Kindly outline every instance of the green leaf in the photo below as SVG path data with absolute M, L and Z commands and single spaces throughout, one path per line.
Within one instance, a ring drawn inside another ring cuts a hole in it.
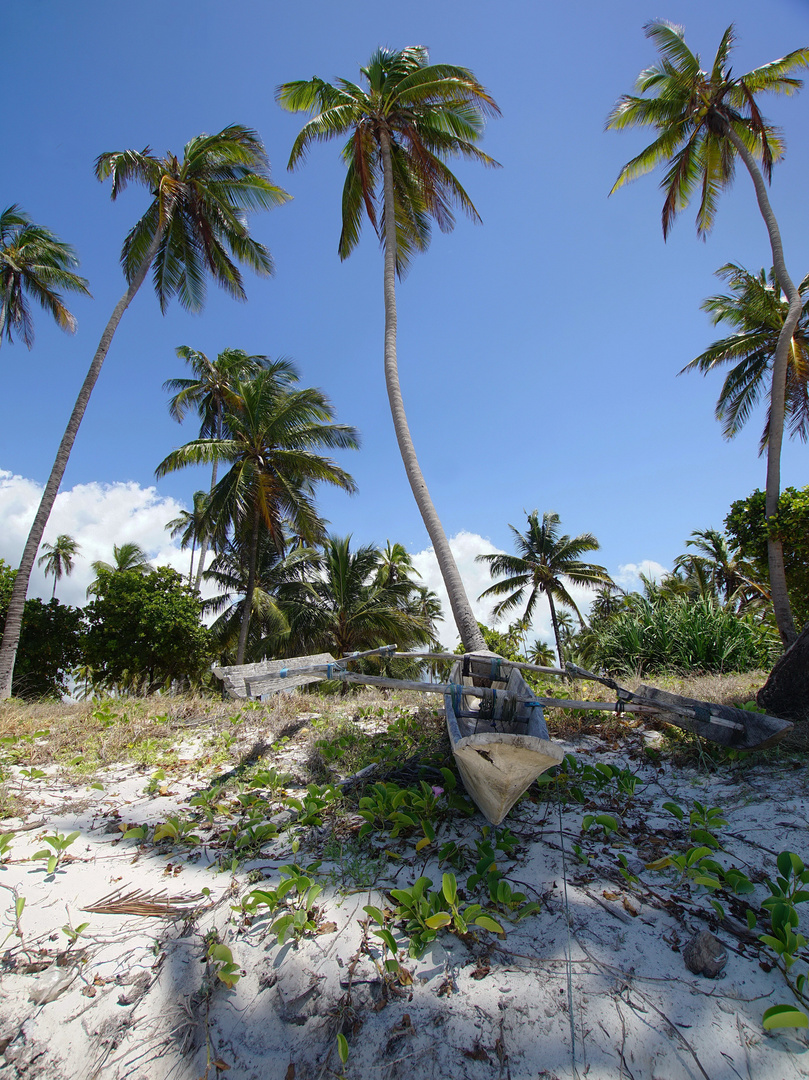
M 663 809 L 667 810 L 681 822 L 684 818 L 685 814 L 683 808 L 674 802 L 669 801 L 663 804 Z
M 797 1007 L 789 1005 L 777 1005 L 769 1008 L 763 1013 L 762 1025 L 766 1031 L 782 1027 L 797 1028 L 809 1028 L 809 1016 Z
M 442 892 L 447 902 L 452 906 L 456 904 L 457 900 L 457 882 L 454 874 L 448 873 L 444 873 L 442 880 Z
M 448 912 L 440 911 L 425 920 L 426 924 L 430 929 L 435 930 L 439 929 L 448 925 L 452 922 L 452 916 Z
M 349 1049 L 347 1041 L 345 1037 L 342 1033 L 337 1033 L 337 1039 L 338 1053 L 341 1063 L 345 1066 L 348 1060 L 349 1054 Z
M 485 915 L 481 915 L 475 919 L 475 925 L 480 926 L 480 927 L 493 933 L 504 934 L 503 928 L 497 921 L 490 917 Z
M 382 912 L 379 908 L 372 905 L 367 905 L 362 908 L 371 918 L 381 926 L 384 926 L 385 920 Z

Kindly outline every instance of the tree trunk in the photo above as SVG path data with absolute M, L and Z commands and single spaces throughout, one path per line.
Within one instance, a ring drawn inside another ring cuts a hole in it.
M 396 253 L 397 249 L 391 152 L 388 132 L 382 127 L 380 139 L 384 184 L 384 295 L 385 317 L 384 358 L 386 386 L 399 449 L 413 494 L 433 546 L 448 594 L 453 616 L 466 651 L 485 650 L 486 646 L 475 619 L 445 533 L 432 501 L 419 465 L 409 429 L 399 383 L 397 359 L 397 318 L 395 288 Z
M 786 268 L 780 231 L 769 200 L 763 176 L 751 153 L 729 124 L 726 129 L 728 137 L 744 162 L 753 181 L 760 211 L 769 234 L 773 263 L 778 282 L 789 303 L 788 312 L 779 336 L 773 361 L 769 434 L 767 446 L 767 466 L 765 500 L 765 517 L 769 519 L 776 514 L 780 497 L 780 464 L 783 439 L 787 374 L 793 335 L 801 314 L 802 305 L 801 296 L 791 279 Z M 785 575 L 783 546 L 780 540 L 768 538 L 768 558 L 771 593 L 776 622 L 784 647 L 788 649 L 798 636 L 791 609 Z
M 779 658 L 762 689 L 758 692 L 756 702 L 770 715 L 798 722 L 809 722 L 809 624 L 807 624 L 790 648 Z
M 195 586 L 196 591 L 199 592 L 201 587 L 201 580 L 208 548 L 207 537 L 204 533 L 200 539 L 200 551 Z M 217 402 L 217 413 L 216 438 L 222 440 L 222 419 L 221 402 Z M 218 469 L 218 461 L 214 460 L 212 468 L 212 477 L 210 489 L 210 495 L 212 496 L 216 485 Z
M 258 551 L 258 541 L 260 522 L 260 510 L 257 497 L 254 509 L 252 532 L 250 542 L 249 555 L 248 578 L 238 644 L 236 662 L 237 666 L 243 664 L 246 650 L 249 625 L 252 612 L 252 602 L 255 589 L 256 570 Z
M 121 318 L 142 284 L 159 246 L 162 232 L 158 231 L 145 257 L 142 265 L 123 297 L 119 300 L 105 329 L 75 404 L 57 452 L 56 458 L 25 546 L 10 598 L 0 652 L 0 700 L 10 697 L 14 667 L 21 631 L 24 607 L 30 577 L 38 549 L 58 492 L 78 430 L 103 363 Z
M 549 605 L 553 630 L 555 639 L 558 658 L 559 667 L 564 670 L 564 658 L 558 621 L 553 598 L 550 592 L 546 593 Z

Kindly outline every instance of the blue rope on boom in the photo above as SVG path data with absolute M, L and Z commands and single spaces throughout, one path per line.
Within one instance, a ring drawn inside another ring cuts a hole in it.
M 279 678 L 283 678 L 287 677 L 288 673 L 288 669 L 286 668 L 282 668 L 279 672 Z
M 332 680 L 332 675 L 333 665 L 330 663 L 327 664 L 326 679 L 328 680 Z
M 494 658 L 491 662 L 491 669 L 490 678 L 493 680 L 500 679 L 500 674 L 501 662 L 500 658 Z

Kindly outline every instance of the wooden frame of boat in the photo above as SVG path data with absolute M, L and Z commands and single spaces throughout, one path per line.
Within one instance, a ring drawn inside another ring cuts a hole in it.
M 789 721 L 732 707 L 712 704 L 670 694 L 652 687 L 641 686 L 637 692 L 628 691 L 609 678 L 567 663 L 565 670 L 506 660 L 489 652 L 464 654 L 430 653 L 397 653 L 395 644 L 334 659 L 328 654 L 225 668 L 212 668 L 232 697 L 257 697 L 289 687 L 329 679 L 443 695 L 450 743 L 467 791 L 491 824 L 498 825 L 536 777 L 563 760 L 564 750 L 549 738 L 543 709 L 550 707 L 664 715 L 666 721 L 726 747 L 749 750 L 771 746 L 795 726 Z M 449 683 L 423 682 L 366 675 L 346 670 L 350 662 L 370 656 L 453 661 Z M 569 700 L 536 696 L 521 675 L 522 670 L 599 682 L 615 691 L 616 703 Z
M 507 674 L 502 672 L 499 658 L 484 654 L 468 654 L 453 665 L 450 681 L 451 689 L 444 696 L 446 722 L 452 750 L 467 792 L 491 824 L 498 825 L 535 779 L 548 769 L 563 762 L 564 751 L 560 745 L 550 740 L 541 703 L 535 697 L 517 668 L 512 666 Z M 484 697 L 469 693 L 469 688 L 488 690 Z

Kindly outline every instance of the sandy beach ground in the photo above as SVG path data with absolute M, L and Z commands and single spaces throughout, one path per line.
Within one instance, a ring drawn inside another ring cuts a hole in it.
M 436 839 L 406 827 L 397 835 L 377 824 L 361 839 L 356 790 L 320 809 L 306 789 L 319 716 L 305 711 L 271 730 L 266 714 L 234 708 L 237 719 L 190 725 L 162 761 L 111 765 L 84 776 L 60 764 L 5 763 L 4 782 L 22 816 L 0 823 L 5 848 L 0 866 L 0 1077 L 145 1080 L 270 1080 L 424 1078 L 523 1080 L 587 1076 L 591 1080 L 788 1080 L 809 1075 L 806 1031 L 763 1031 L 764 1009 L 795 1000 L 771 952 L 757 942 L 768 926 L 763 908 L 781 850 L 808 856 L 807 765 L 787 755 L 707 766 L 673 764 L 657 732 L 614 721 L 605 737 L 589 733 L 566 746 L 575 756 L 564 781 L 531 791 L 499 830 L 495 869 L 524 900 L 493 903 L 486 880 L 468 882 L 492 837 L 481 816 L 449 809 L 449 790 L 436 793 Z M 440 892 L 446 874 L 455 875 L 460 912 L 476 901 L 503 927 L 503 935 L 471 924 L 466 934 L 440 928 L 418 957 L 409 954 L 407 929 L 391 890 L 407 890 L 422 875 Z M 724 869 L 737 867 L 756 891 L 739 894 L 707 888 L 675 866 L 647 867 L 700 848 L 700 827 L 720 842 L 709 854 Z M 686 943 L 702 930 L 716 937 L 715 978 L 688 970 Z M 315 864 L 307 879 L 322 890 L 316 895 L 291 889 L 275 904 L 253 902 L 257 891 L 266 897 L 293 873 Z M 355 737 L 370 739 L 385 719 L 353 704 L 345 722 Z M 275 920 L 303 908 L 305 926 L 280 944 Z M 399 955 L 386 948 L 367 905 L 381 914 Z M 211 732 L 227 742 L 228 762 L 212 752 Z M 807 971 L 804 946 L 792 974 Z M 747 909 L 759 920 L 749 930 Z

